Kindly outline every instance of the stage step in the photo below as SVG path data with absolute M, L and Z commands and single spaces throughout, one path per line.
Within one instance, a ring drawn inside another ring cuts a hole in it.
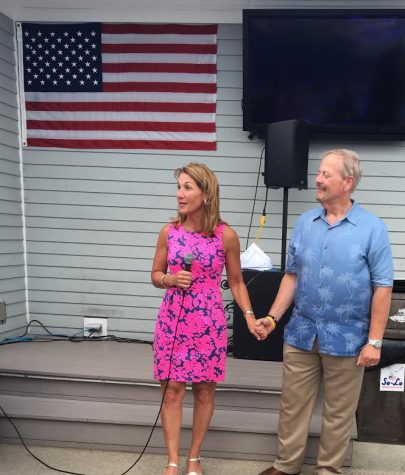
M 65 445 L 72 441 L 77 446 L 122 450 L 139 451 L 145 443 L 158 414 L 158 405 L 125 402 L 99 401 L 92 399 L 75 399 L 10 395 L 0 394 L 0 405 L 15 422 L 26 441 L 36 445 L 57 445 L 61 442 Z M 274 457 L 276 446 L 276 433 L 279 413 L 275 410 L 246 410 L 217 408 L 204 447 L 204 455 L 232 458 L 236 456 L 251 460 L 267 460 Z M 191 437 L 192 407 L 185 407 L 182 436 L 182 448 L 185 453 Z M 311 434 L 307 462 L 312 463 L 320 424 L 319 415 L 315 415 L 311 428 Z M 149 452 L 164 453 L 164 444 L 159 421 L 149 445 Z M 0 419 L 0 431 L 3 442 L 18 442 L 18 436 L 8 422 Z
M 26 442 L 32 445 L 62 446 L 131 451 L 140 451 L 145 444 L 158 413 L 161 400 L 160 386 L 151 377 L 151 348 L 145 345 L 129 345 L 104 342 L 100 348 L 97 343 L 74 345 L 35 344 L 28 347 L 24 344 L 13 345 L 8 348 L 0 347 L 0 405 L 16 424 Z M 254 460 L 272 460 L 276 454 L 278 417 L 281 388 L 281 363 L 233 359 L 229 357 L 227 380 L 219 385 L 216 394 L 216 409 L 202 452 L 205 456 Z M 318 399 L 311 426 L 306 462 L 313 463 L 316 456 L 321 423 L 321 405 Z M 183 455 L 187 452 L 191 438 L 192 408 L 192 394 L 189 387 L 185 401 L 181 448 Z M 0 441 L 10 443 L 19 443 L 18 436 L 5 418 L 0 417 Z M 166 452 L 159 420 L 148 447 L 149 453 L 162 453 Z M 352 449 L 351 443 L 345 465 L 351 465 Z

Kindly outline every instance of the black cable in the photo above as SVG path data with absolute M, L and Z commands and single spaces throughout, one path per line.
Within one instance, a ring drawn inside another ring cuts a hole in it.
M 229 284 L 227 279 L 223 279 L 225 280 L 222 280 L 220 285 L 223 290 L 228 290 L 229 288 Z
M 84 330 L 82 330 L 73 335 L 56 334 L 49 331 L 49 329 L 42 323 L 38 320 L 31 320 L 26 326 L 23 334 L 12 338 L 7 338 L 0 341 L 0 346 L 18 343 L 52 342 L 61 341 L 67 341 L 75 343 L 78 343 L 86 341 L 112 341 L 130 343 L 134 343 L 151 344 L 151 342 L 145 340 L 117 337 L 114 335 L 108 335 L 102 336 L 94 335 L 95 330 L 91 331 L 89 336 L 77 336 L 83 334 Z M 46 333 L 45 335 L 35 334 L 28 335 L 28 330 L 33 323 L 36 323 L 40 325 Z
M 129 343 L 146 344 L 150 345 L 153 343 L 149 341 L 133 339 L 121 337 L 117 337 L 114 335 L 99 336 L 85 337 L 73 337 L 75 336 L 67 337 L 48 337 L 40 335 L 36 335 L 28 339 L 17 339 L 22 337 L 16 337 L 12 339 L 7 339 L 0 342 L 0 346 L 19 343 L 46 343 L 62 341 L 68 341 L 74 343 L 88 342 L 111 341 L 119 343 Z
M 263 217 L 266 217 L 266 209 L 267 205 L 268 195 L 269 188 L 267 186 L 266 189 L 265 200 L 263 209 L 262 214 Z
M 33 319 L 35 320 L 31 320 L 27 325 L 25 331 L 21 336 L 25 336 L 27 333 L 29 328 L 34 322 L 39 324 L 49 335 L 53 335 L 52 334 L 40 321 Z
M 2 407 L 0 405 L 0 409 L 5 417 L 12 426 L 16 432 L 19 437 L 22 444 L 28 453 L 35 459 L 39 462 L 46 467 L 50 469 L 58 472 L 63 473 L 74 475 L 84 475 L 86 474 L 75 472 L 62 470 L 54 467 L 48 464 L 35 455 L 29 448 L 24 441 L 18 429 L 12 420 L 6 413 Z
M 257 196 L 259 181 L 259 180 L 261 173 L 261 167 L 263 156 L 263 152 L 264 154 L 265 147 L 263 147 L 260 157 L 259 168 L 257 176 L 257 180 L 256 184 L 255 191 L 251 216 L 250 222 L 247 235 L 246 247 L 245 250 L 248 248 L 249 243 L 250 233 L 252 225 L 255 207 L 256 200 Z
M 181 293 L 180 308 L 176 323 L 171 351 L 169 359 L 169 365 L 167 379 L 165 380 L 166 384 L 163 393 L 158 413 L 149 435 L 145 445 L 136 461 L 125 471 L 119 475 L 124 475 L 128 473 L 139 461 L 144 454 L 148 446 L 160 416 L 164 401 L 166 392 L 169 385 L 170 379 L 170 375 L 172 363 L 172 359 L 175 345 L 177 338 L 177 334 L 178 326 L 184 303 L 185 289 Z
M 140 460 L 144 454 L 148 446 L 160 416 L 164 401 L 165 396 L 170 380 L 170 376 L 174 347 L 176 342 L 179 320 L 183 309 L 185 292 L 184 289 L 181 294 L 180 308 L 176 323 L 174 334 L 173 343 L 171 350 L 169 361 L 168 375 L 162 397 L 158 413 L 155 420 L 145 445 L 140 454 L 133 464 L 127 469 L 118 475 L 126 475 Z M 0 405 L 0 409 L 6 418 L 16 431 L 23 446 L 32 457 L 45 466 L 50 469 L 59 472 L 74 475 L 84 475 L 86 474 L 75 472 L 65 471 L 51 466 L 38 457 L 29 449 L 16 426 L 10 417 L 6 413 Z M 42 327 L 50 336 L 53 335 L 42 323 L 37 320 L 32 320 L 27 326 L 22 337 L 26 336 L 29 326 L 34 322 L 39 323 Z M 105 338 L 102 336 L 100 337 L 93 337 L 87 341 L 98 341 Z M 48 342 L 53 341 L 66 341 L 64 337 L 61 339 L 44 340 Z M 131 340 L 129 339 L 121 339 L 117 338 L 112 335 L 114 339 L 111 341 Z M 86 341 L 87 336 L 80 341 Z M 74 340 L 70 339 L 71 337 L 67 339 L 73 342 Z M 15 341 L 15 343 L 21 342 L 23 341 Z

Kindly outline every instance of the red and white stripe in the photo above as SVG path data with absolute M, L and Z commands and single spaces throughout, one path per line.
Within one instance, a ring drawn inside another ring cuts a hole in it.
M 200 150 L 216 150 L 215 116 L 216 110 L 216 83 L 217 25 L 172 25 L 102 24 L 103 92 L 91 93 L 77 92 L 61 93 L 25 92 L 25 109 L 28 146 L 76 148 L 108 148 Z

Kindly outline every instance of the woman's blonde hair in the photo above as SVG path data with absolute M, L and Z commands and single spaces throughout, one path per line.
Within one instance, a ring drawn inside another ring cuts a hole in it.
M 202 218 L 202 227 L 201 231 L 207 235 L 212 236 L 215 229 L 218 225 L 223 222 L 220 216 L 219 205 L 219 186 L 216 176 L 213 171 L 209 169 L 206 165 L 201 163 L 192 162 L 174 171 L 174 175 L 177 181 L 182 173 L 186 174 L 192 178 L 204 195 L 204 204 Z M 182 224 L 186 221 L 187 217 L 186 215 L 182 215 L 178 214 L 171 222 L 176 225 Z

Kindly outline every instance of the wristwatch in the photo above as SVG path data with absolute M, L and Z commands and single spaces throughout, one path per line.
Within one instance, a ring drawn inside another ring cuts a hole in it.
M 381 349 L 382 347 L 382 340 L 368 339 L 368 340 L 367 344 L 371 345 L 378 349 Z

